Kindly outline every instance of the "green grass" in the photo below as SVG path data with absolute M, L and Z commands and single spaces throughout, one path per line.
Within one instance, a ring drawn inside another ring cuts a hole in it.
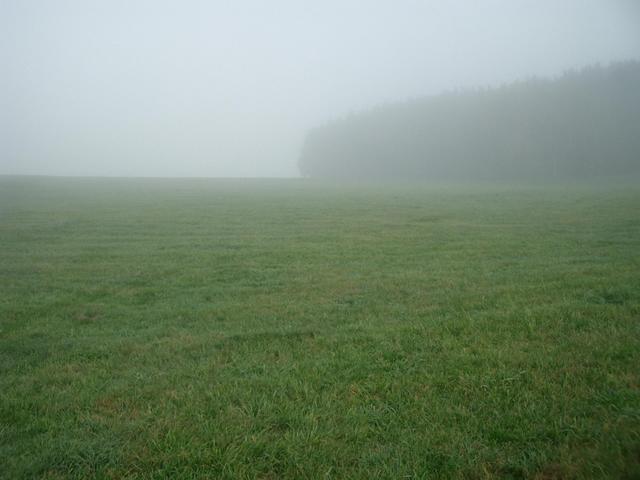
M 299 180 L 160 180 L 5 178 L 0 179 L 0 478 L 6 478 L 413 478 L 640 478 L 640 188 L 579 186 L 531 187 L 394 185 L 342 186 Z

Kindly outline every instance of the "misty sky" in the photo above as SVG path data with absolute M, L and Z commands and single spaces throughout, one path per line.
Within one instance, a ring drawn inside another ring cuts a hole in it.
M 557 75 L 568 68 L 640 57 L 640 0 L 415 0 L 327 0 L 310 2 L 291 0 L 168 1 L 152 0 L 0 0 L 0 174 L 106 175 L 127 176 L 296 176 L 298 152 L 307 129 L 337 116 L 385 102 L 436 93 L 460 87 L 493 85 L 533 75 Z

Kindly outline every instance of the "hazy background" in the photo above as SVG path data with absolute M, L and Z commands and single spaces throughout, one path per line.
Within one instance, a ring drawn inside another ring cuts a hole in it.
M 298 176 L 296 162 L 306 130 L 329 119 L 377 104 L 469 86 L 492 85 L 534 75 L 556 75 L 565 70 L 589 64 L 640 57 L 640 2 L 633 0 L 567 0 L 403 1 L 327 0 L 314 2 L 288 1 L 174 1 L 0 0 L 0 174 L 106 175 L 129 176 Z

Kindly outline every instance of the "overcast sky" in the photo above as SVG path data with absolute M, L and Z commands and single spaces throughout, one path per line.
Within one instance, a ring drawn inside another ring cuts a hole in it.
M 640 57 L 640 0 L 315 0 L 217 0 L 0 0 L 0 174 L 104 175 L 127 176 L 295 176 L 297 157 L 306 129 L 338 116 L 385 102 L 430 94 L 461 87 L 493 85 L 533 75 L 557 75 L 569 68 Z

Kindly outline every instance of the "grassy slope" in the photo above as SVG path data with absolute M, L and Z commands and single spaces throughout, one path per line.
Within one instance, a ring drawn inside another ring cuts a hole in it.
M 431 188 L 424 186 L 344 187 L 297 181 L 32 179 L 4 177 L 0 185 L 0 478 L 44 477 L 233 478 L 529 478 L 637 478 L 640 471 L 640 188 Z

